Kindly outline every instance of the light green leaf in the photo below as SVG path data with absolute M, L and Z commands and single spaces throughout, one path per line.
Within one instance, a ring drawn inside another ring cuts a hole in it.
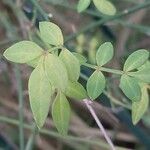
M 69 97 L 74 99 L 81 100 L 87 98 L 87 93 L 83 86 L 78 82 L 73 82 L 69 81 L 68 85 L 65 92 L 65 95 Z
M 87 59 L 82 55 L 78 53 L 74 52 L 72 54 L 76 57 L 81 65 L 87 62 Z
M 38 65 L 38 63 L 42 56 L 38 57 L 28 62 L 27 61 L 27 65 L 28 65 L 34 68 Z
M 47 76 L 51 83 L 54 87 L 63 91 L 65 91 L 66 88 L 68 84 L 68 78 L 67 71 L 63 63 L 59 58 L 59 57 L 56 56 L 51 54 L 47 54 L 45 57 L 45 68 L 47 75 Z
M 95 7 L 102 13 L 108 15 L 114 15 L 116 13 L 116 9 L 114 5 L 110 2 L 107 0 L 93 0 Z
M 65 49 L 63 49 L 60 54 L 59 56 L 61 60 L 62 60 L 66 67 L 68 75 L 68 78 L 72 81 L 77 81 L 79 77 L 80 73 L 80 65 L 78 60 L 69 50 Z
M 30 61 L 42 55 L 43 53 L 43 52 L 42 48 L 38 46 L 38 45 L 33 42 L 29 41 L 23 41 L 19 42 L 13 45 L 7 49 L 6 50 L 3 55 L 5 56 L 5 58 L 13 62 L 20 63 L 25 63 Z
M 124 69 L 122 70 L 126 71 L 130 71 L 138 68 L 141 66 L 148 60 L 149 56 L 149 52 L 148 51 L 144 49 L 139 49 L 141 50 L 138 50 L 131 54 L 127 59 L 124 65 Z
M 146 87 L 143 87 L 142 89 L 142 93 L 141 100 L 137 102 L 133 102 L 132 105 L 132 121 L 134 125 L 137 124 L 144 114 L 148 108 L 149 103 L 149 99 L 148 92 Z
M 54 123 L 56 127 L 60 134 L 61 133 L 62 135 L 66 135 L 68 131 L 69 122 L 70 118 L 70 112 L 71 114 L 70 106 L 68 101 L 63 93 L 58 93 L 52 106 L 52 116 Z
M 62 32 L 60 28 L 55 24 L 51 22 L 44 21 L 42 22 L 39 23 L 39 28 L 41 36 L 41 37 L 43 40 L 44 41 L 49 44 L 51 45 L 60 46 L 58 45 L 63 45 L 64 41 Z
M 142 70 L 147 68 L 148 69 L 149 68 L 150 70 L 150 61 L 149 60 L 145 62 L 142 66 L 138 68 L 138 70 Z
M 113 46 L 110 42 L 106 42 L 100 46 L 96 54 L 96 60 L 98 65 L 101 66 L 102 66 L 108 62 L 112 59 L 114 53 Z
M 97 98 L 103 91 L 105 87 L 106 82 L 105 79 L 104 74 L 103 76 L 102 72 L 96 70 L 90 77 L 87 82 L 87 90 L 89 97 L 93 100 Z
M 79 13 L 85 10 L 86 9 L 87 9 L 91 2 L 91 0 L 79 0 L 77 7 L 77 9 Z
M 33 71 L 30 76 L 28 86 L 29 90 L 29 94 L 30 104 L 33 114 L 35 120 L 38 127 L 39 128 L 41 128 L 45 122 L 46 119 L 48 114 L 51 100 L 52 90 L 51 85 L 48 79 L 47 79 L 43 65 L 43 61 L 40 61 L 38 65 Z
M 138 82 L 139 81 L 134 78 L 124 74 L 124 76 L 123 74 L 120 81 L 120 85 L 119 86 L 123 92 L 130 100 L 135 101 L 139 101 L 141 98 L 141 89 L 138 83 Z
M 143 69 L 142 69 L 135 72 L 131 72 L 129 75 L 134 77 L 138 79 L 138 80 L 142 80 L 141 81 L 146 83 L 150 83 L 150 67 L 148 67 Z

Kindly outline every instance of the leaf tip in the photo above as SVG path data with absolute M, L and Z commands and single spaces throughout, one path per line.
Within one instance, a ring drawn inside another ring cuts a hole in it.
M 3 55 L 7 60 L 7 50 L 5 50 L 3 54 Z
M 137 125 L 137 124 L 139 121 L 140 120 L 132 119 L 132 122 L 134 126 Z

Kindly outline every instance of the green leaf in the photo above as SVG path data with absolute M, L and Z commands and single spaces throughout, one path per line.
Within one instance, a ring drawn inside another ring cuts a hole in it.
M 19 42 L 13 45 L 7 49 L 6 50 L 3 55 L 5 56 L 5 58 L 13 62 L 20 63 L 25 63 L 30 61 L 42 55 L 43 53 L 43 52 L 42 48 L 38 46 L 38 45 L 33 42 L 29 41 L 23 41 Z
M 34 68 L 38 65 L 38 63 L 42 56 L 38 57 L 28 62 L 27 61 L 27 65 L 28 65 Z
M 129 75 L 134 77 L 138 79 L 138 80 L 142 80 L 141 81 L 146 83 L 150 83 L 150 67 L 148 67 L 143 69 L 142 69 L 135 72 L 131 72 Z
M 87 93 L 83 86 L 78 82 L 73 82 L 69 81 L 68 85 L 65 92 L 65 95 L 69 97 L 74 99 L 81 100 L 87 98 Z
M 127 59 L 124 65 L 124 69 L 122 70 L 126 71 L 130 71 L 138 68 L 141 66 L 148 60 L 149 56 L 149 52 L 148 51 L 144 49 L 139 49 L 141 50 L 138 50 L 131 54 Z
M 76 57 L 81 65 L 87 62 L 87 59 L 82 55 L 78 53 L 74 52 L 72 54 Z
M 106 42 L 100 46 L 96 54 L 96 60 L 98 65 L 101 66 L 102 66 L 112 59 L 114 53 L 113 46 L 110 42 Z
M 61 93 L 58 93 L 52 106 L 52 116 L 54 123 L 56 127 L 60 134 L 61 133 L 62 135 L 66 135 L 68 131 L 69 122 L 70 118 L 70 114 L 71 112 L 69 103 L 64 94 L 60 92 Z
M 50 83 L 46 76 L 45 71 L 43 65 L 43 61 L 40 61 L 38 65 L 33 71 L 30 76 L 28 86 L 29 90 L 29 94 L 30 104 L 33 114 L 35 120 L 38 127 L 39 128 L 41 128 L 45 122 L 46 119 L 48 114 L 50 105 L 52 92 L 52 88 Z
M 101 71 L 97 71 L 97 69 L 90 77 L 87 82 L 87 88 L 88 96 L 93 100 L 97 98 L 103 91 L 105 87 L 105 83 L 106 84 L 105 78 Z
M 85 11 L 83 10 L 87 9 L 91 2 L 91 0 L 79 0 L 77 7 L 77 9 L 79 13 Z
M 148 92 L 146 87 L 143 87 L 142 89 L 142 93 L 141 100 L 137 102 L 133 102 L 132 105 L 132 121 L 134 125 L 137 124 L 144 114 L 148 108 L 149 103 L 149 99 Z
M 68 84 L 68 78 L 67 71 L 63 63 L 59 58 L 59 57 L 56 56 L 51 54 L 47 54 L 45 57 L 45 68 L 47 76 L 51 83 L 54 87 L 63 91 L 65 91 L 66 88 Z
M 72 81 L 77 81 L 79 77 L 80 73 L 80 65 L 78 60 L 69 50 L 65 49 L 63 49 L 60 54 L 59 56 L 60 58 L 64 63 L 66 67 L 68 75 L 68 78 Z
M 48 22 L 44 21 L 42 22 L 41 23 L 40 21 L 39 26 L 41 37 L 43 40 L 44 41 L 47 43 L 51 45 L 60 46 L 58 45 L 63 45 L 64 41 L 62 32 L 60 28 L 55 24 L 51 22 Z
M 130 100 L 135 101 L 139 101 L 141 98 L 141 89 L 138 83 L 138 82 L 139 81 L 134 78 L 124 74 L 124 76 L 123 74 L 120 81 L 120 85 L 119 86 L 123 92 Z
M 93 0 L 95 7 L 102 13 L 106 15 L 114 15 L 116 13 L 116 9 L 114 5 L 110 2 L 106 0 Z
M 145 62 L 142 66 L 138 68 L 138 70 L 142 70 L 147 68 L 148 69 L 149 68 L 150 70 L 150 61 L 149 60 Z

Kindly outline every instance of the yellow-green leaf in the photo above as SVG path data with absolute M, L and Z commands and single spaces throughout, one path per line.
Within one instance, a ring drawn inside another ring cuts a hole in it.
M 101 71 L 97 71 L 97 69 L 90 77 L 87 82 L 87 88 L 88 96 L 93 100 L 97 98 L 103 91 L 105 87 L 105 83 L 106 84 L 105 78 Z
M 96 59 L 98 66 L 102 66 L 108 62 L 112 59 L 114 53 L 113 46 L 110 42 L 106 42 L 100 46 L 96 54 Z
M 142 70 L 147 68 L 148 69 L 149 68 L 150 70 L 150 61 L 149 60 L 145 62 L 142 66 L 138 68 L 138 70 Z
M 77 9 L 79 13 L 85 10 L 86 9 L 87 9 L 91 2 L 91 0 L 79 0 L 77 7 Z
M 114 15 L 116 13 L 116 9 L 114 5 L 110 2 L 107 0 L 93 0 L 95 7 L 102 13 L 106 15 Z
M 135 72 L 131 72 L 130 75 L 138 79 L 138 80 L 142 80 L 141 81 L 146 83 L 150 83 L 150 67 L 146 67 L 148 68 L 144 68 Z
M 68 78 L 67 71 L 63 63 L 59 58 L 59 57 L 56 56 L 51 54 L 47 54 L 45 57 L 45 68 L 47 76 L 51 83 L 54 87 L 61 90 L 61 91 L 65 91 L 66 88 L 68 84 Z
M 69 97 L 74 99 L 81 100 L 87 98 L 87 93 L 83 86 L 78 82 L 73 82 L 69 81 L 68 84 L 67 89 L 66 87 L 65 95 Z
M 42 56 L 38 57 L 28 62 L 27 61 L 27 65 L 28 65 L 34 68 L 38 65 L 38 63 Z
M 52 117 L 55 125 L 60 134 L 65 135 L 67 134 L 68 130 L 69 123 L 70 117 L 70 112 L 71 114 L 70 107 L 69 103 L 64 94 L 60 92 L 61 93 L 58 93 L 56 97 L 52 106 Z
M 142 89 L 142 93 L 141 100 L 137 102 L 133 102 L 132 105 L 132 121 L 134 125 L 137 124 L 144 114 L 148 108 L 149 100 L 148 92 L 146 87 L 143 87 Z
M 3 55 L 5 56 L 5 58 L 13 62 L 20 63 L 25 63 L 30 61 L 42 55 L 43 53 L 43 52 L 42 48 L 38 46 L 38 45 L 33 42 L 29 41 L 23 41 L 19 42 L 13 45 L 7 49 L 6 50 Z
M 148 60 L 149 56 L 149 52 L 148 51 L 144 49 L 139 49 L 141 50 L 138 50 L 133 53 L 129 56 L 125 62 L 123 70 L 125 71 L 129 71 L 139 68 L 141 66 Z
M 39 129 L 40 128 L 41 128 L 45 122 L 46 118 L 48 114 L 51 101 L 52 89 L 51 85 L 48 79 L 47 79 L 43 65 L 43 61 L 44 60 L 40 61 L 38 65 L 33 71 L 30 76 L 28 86 L 29 90 L 29 94 L 30 104 L 34 118 Z
M 43 21 L 44 22 L 40 22 L 39 25 L 40 33 L 41 37 L 43 40 L 44 41 L 49 44 L 52 45 L 58 46 L 59 45 L 63 45 L 64 41 L 62 32 L 60 28 L 55 24 L 51 22 Z
M 78 53 L 74 52 L 73 53 L 73 54 L 78 60 L 81 65 L 87 62 L 87 59 L 82 55 Z
M 120 82 L 120 85 L 119 86 L 123 92 L 130 100 L 135 101 L 139 101 L 141 98 L 141 89 L 138 83 L 138 82 L 139 81 L 134 78 L 127 75 L 122 75 Z
M 72 81 L 77 81 L 79 77 L 80 73 L 80 65 L 78 60 L 69 50 L 65 49 L 63 50 L 62 50 L 59 56 L 61 60 L 62 60 L 66 67 L 68 75 L 68 78 Z

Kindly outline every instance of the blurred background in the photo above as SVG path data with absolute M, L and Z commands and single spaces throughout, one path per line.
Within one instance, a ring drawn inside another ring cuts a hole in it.
M 47 119 L 43 129 L 38 132 L 34 122 L 29 104 L 28 91 L 27 89 L 28 79 L 33 68 L 26 65 L 18 65 L 8 62 L 2 55 L 5 49 L 18 41 L 24 40 L 31 40 L 43 46 L 43 44 L 39 37 L 38 30 L 39 21 L 49 20 L 60 26 L 63 32 L 65 40 L 65 45 L 69 50 L 80 53 L 86 57 L 91 64 L 95 64 L 95 54 L 97 49 L 103 42 L 108 41 L 112 42 L 115 48 L 115 55 L 113 60 L 106 66 L 112 68 L 121 69 L 124 62 L 128 55 L 138 49 L 142 48 L 150 50 L 150 4 L 149 0 L 111 0 L 117 9 L 117 15 L 111 17 L 105 16 L 98 12 L 91 2 L 89 9 L 81 14 L 77 13 L 76 6 L 79 0 L 0 0 L 0 150 L 17 150 L 24 149 L 29 150 L 33 149 L 40 150 L 108 150 L 110 149 L 103 136 L 100 132 L 94 120 L 82 101 L 70 100 L 72 111 L 71 119 L 68 136 L 63 137 L 56 131 L 50 113 Z M 106 90 L 92 105 L 108 134 L 118 149 L 150 150 L 150 110 L 148 109 L 140 122 L 135 127 L 132 123 L 131 118 L 131 103 L 122 93 L 118 87 L 118 76 L 107 73 L 104 74 L 107 76 L 107 85 Z M 92 70 L 82 67 L 80 81 L 84 86 L 86 83 L 86 77 L 90 76 Z M 20 133 L 22 125 L 25 129 Z

